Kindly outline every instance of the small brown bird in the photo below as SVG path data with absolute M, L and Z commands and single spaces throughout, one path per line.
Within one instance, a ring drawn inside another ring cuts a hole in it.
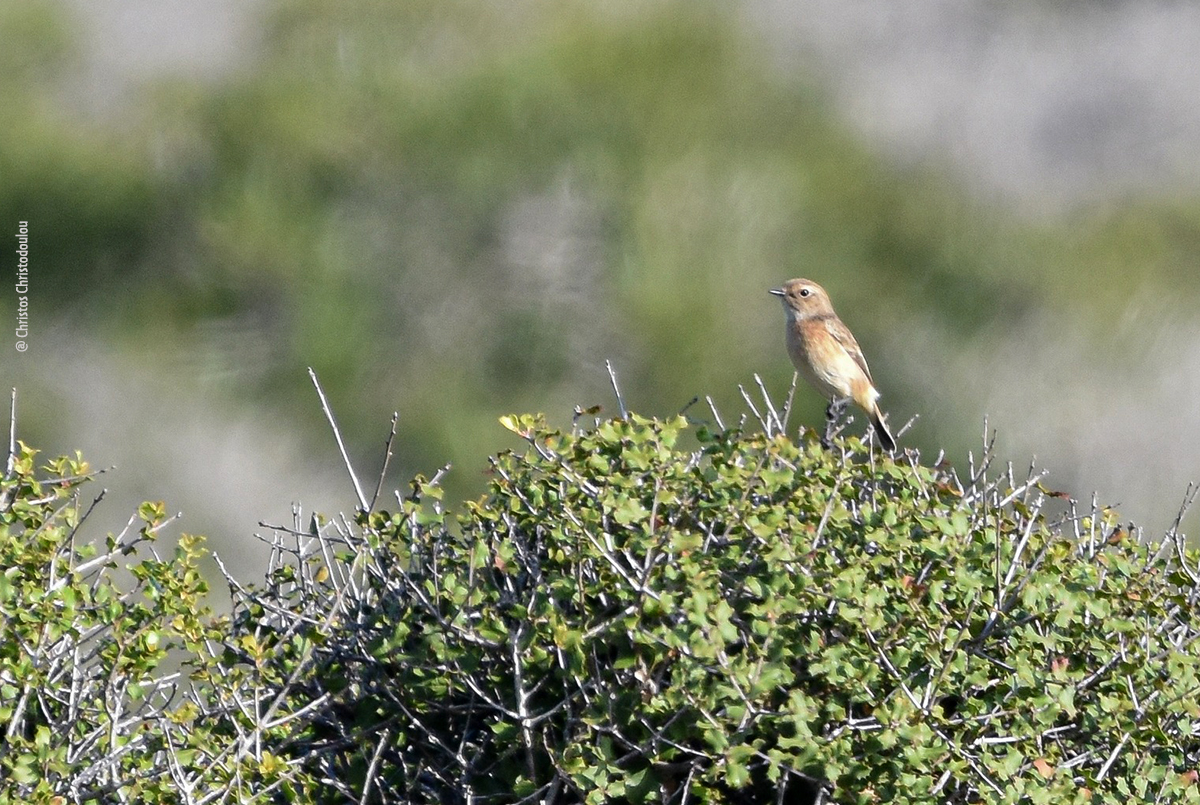
M 827 292 L 818 284 L 808 279 L 796 278 L 769 292 L 780 297 L 787 317 L 786 338 L 791 360 L 802 376 L 830 401 L 826 411 L 827 425 L 823 443 L 828 445 L 835 423 L 851 399 L 866 412 L 884 449 L 891 453 L 897 447 L 877 403 L 880 395 L 874 385 L 865 357 L 851 332 L 834 311 Z

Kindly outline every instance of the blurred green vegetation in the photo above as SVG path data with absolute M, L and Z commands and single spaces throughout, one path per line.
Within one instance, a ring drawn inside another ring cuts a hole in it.
M 271 4 L 253 66 L 218 84 L 162 80 L 115 121 L 80 120 L 54 99 L 77 50 L 69 19 L 47 3 L 0 3 L 0 100 L 21 112 L 0 129 L 0 220 L 31 219 L 42 233 L 38 266 L 54 291 L 38 297 L 81 332 L 115 340 L 147 364 L 284 417 L 326 439 L 304 366 L 315 367 L 357 452 L 375 458 L 390 412 L 400 411 L 399 472 L 426 471 L 445 462 L 474 468 L 506 438 L 494 423 L 502 412 L 540 410 L 565 421 L 574 405 L 611 404 L 602 361 L 614 359 L 627 397 L 641 411 L 670 414 L 696 395 L 713 394 L 721 407 L 740 411 L 736 387 L 758 371 L 776 391 L 790 381 L 778 306 L 764 291 L 791 276 L 811 276 L 826 285 L 863 343 L 896 421 L 902 422 L 938 394 L 890 368 L 888 357 L 904 350 L 888 333 L 903 318 L 924 314 L 966 340 L 1001 320 L 1014 329 L 1046 298 L 1079 300 L 1113 316 L 1129 285 L 1195 288 L 1200 206 L 1195 199 L 1089 211 L 1063 223 L 1030 222 L 973 198 L 940 172 L 890 165 L 837 122 L 818 88 L 803 75 L 784 75 L 765 47 L 721 4 L 676 1 L 603 7 L 580 2 L 480 4 L 458 0 L 405 2 L 287 0 Z M 981 411 L 963 411 L 956 425 L 929 426 L 913 438 L 952 448 L 974 439 Z M 823 401 L 804 393 L 796 399 L 802 421 L 818 421 Z M 448 480 L 456 497 L 482 486 L 466 471 Z

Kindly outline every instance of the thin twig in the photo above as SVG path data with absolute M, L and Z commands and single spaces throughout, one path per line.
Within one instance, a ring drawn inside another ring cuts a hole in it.
M 8 456 L 6 464 L 6 479 L 11 478 L 15 464 L 16 446 L 16 403 L 17 391 L 15 387 L 11 390 L 10 417 L 9 437 L 8 450 Z
M 354 471 L 338 427 L 327 400 L 325 393 L 320 385 L 314 370 L 309 366 L 308 372 L 320 399 L 321 406 L 332 429 L 340 452 L 351 479 L 362 511 L 370 511 L 370 506 Z
M 1200 564 L 1195 572 L 1188 566 L 1187 561 L 1185 540 L 1179 529 L 1187 512 L 1194 503 L 1200 490 L 1200 485 L 1189 483 L 1180 508 L 1171 526 L 1168 530 L 1165 538 L 1171 538 L 1175 548 L 1178 564 L 1185 573 L 1196 585 L 1200 585 Z
M 1125 732 L 1121 739 L 1111 753 L 1097 775 L 1097 781 L 1103 780 L 1112 766 L 1120 752 L 1131 736 L 1131 732 Z
M 904 436 L 915 424 L 920 419 L 920 414 L 916 413 L 911 416 L 907 422 L 896 431 L 896 437 Z
M 392 446 L 396 433 L 398 417 L 398 412 L 393 412 L 391 421 L 390 432 L 385 445 L 385 453 L 378 481 L 377 486 L 371 500 L 369 510 L 373 510 L 378 498 L 381 493 L 392 452 Z
M 725 426 L 711 396 L 706 395 L 705 399 L 709 405 L 711 411 L 713 415 L 718 427 L 721 431 L 725 431 Z
M 611 360 L 606 359 L 605 363 L 613 390 L 616 397 L 621 417 L 624 419 L 628 417 L 628 413 L 617 379 Z
M 769 423 L 761 414 L 743 385 L 739 384 L 738 387 L 740 394 L 766 434 L 770 435 L 771 428 Z
M 781 423 L 785 436 L 787 432 L 787 424 L 789 420 L 799 376 L 799 372 L 794 372 L 785 401 L 783 409 L 783 415 Z
M 780 432 L 784 431 L 784 426 L 777 411 L 774 406 L 767 390 L 760 376 L 756 372 L 753 377 L 758 388 L 764 400 L 768 413 L 768 426 L 773 419 Z M 766 435 L 771 436 L 770 428 Z
M 379 742 L 368 768 L 364 781 L 363 792 L 360 802 L 363 805 L 370 801 L 371 787 L 375 780 L 380 759 L 390 737 L 390 730 L 384 729 L 378 738 Z

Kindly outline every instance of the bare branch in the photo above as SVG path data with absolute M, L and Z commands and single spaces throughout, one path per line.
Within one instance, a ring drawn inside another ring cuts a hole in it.
M 320 399 L 321 407 L 333 431 L 341 456 L 352 481 L 356 495 L 362 511 L 370 511 L 370 503 L 367 499 L 352 466 L 343 440 L 325 394 L 317 378 L 315 371 L 310 366 L 307 370 Z
M 623 396 L 620 389 L 615 371 L 610 360 L 606 359 L 605 364 L 615 396 L 617 400 L 621 418 L 624 419 L 628 418 L 628 413 Z
M 368 511 L 373 511 L 376 503 L 381 493 L 384 484 L 389 463 L 392 456 L 392 446 L 396 433 L 398 418 L 398 412 L 393 412 L 391 422 L 389 435 L 386 441 L 384 456 L 376 488 L 369 504 Z

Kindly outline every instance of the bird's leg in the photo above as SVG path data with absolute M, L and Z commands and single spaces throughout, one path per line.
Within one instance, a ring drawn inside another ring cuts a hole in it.
M 824 435 L 821 441 L 822 445 L 827 449 L 831 449 L 832 445 L 832 440 L 839 430 L 837 426 L 838 421 L 843 414 L 849 402 L 849 398 L 838 398 L 830 401 L 826 409 L 826 426 Z

